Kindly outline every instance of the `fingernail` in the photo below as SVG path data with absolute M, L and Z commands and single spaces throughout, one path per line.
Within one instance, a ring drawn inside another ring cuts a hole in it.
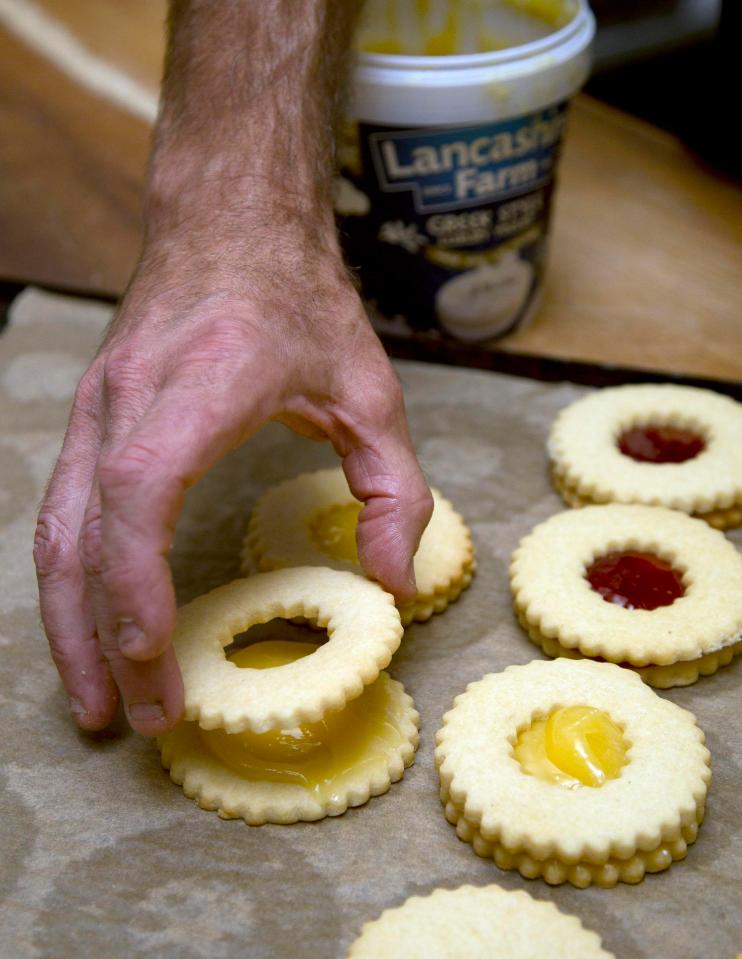
M 87 715 L 87 710 L 79 700 L 70 697 L 69 704 L 69 708 L 72 715 L 76 720 L 83 720 Z
M 127 712 L 130 719 L 136 722 L 159 722 L 164 721 L 165 715 L 161 704 L 140 702 L 131 704 L 127 708 Z
M 145 642 L 145 637 L 144 633 L 141 629 L 133 620 L 127 619 L 123 619 L 118 621 L 117 640 L 119 648 L 124 655 L 134 655 L 142 651 L 142 647 Z

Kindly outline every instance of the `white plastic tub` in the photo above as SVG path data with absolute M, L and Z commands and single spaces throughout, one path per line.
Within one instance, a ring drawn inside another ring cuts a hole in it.
M 525 322 L 537 304 L 543 277 L 554 180 L 569 100 L 588 76 L 594 20 L 585 0 L 550 3 L 562 9 L 562 26 L 522 13 L 522 7 L 538 7 L 540 0 L 449 0 L 439 3 L 438 17 L 444 16 L 445 46 L 458 50 L 454 55 L 432 56 L 363 52 L 358 55 L 349 108 L 350 118 L 339 141 L 341 169 L 336 198 L 347 255 L 359 271 L 365 296 L 377 309 L 379 331 L 390 335 L 457 340 L 485 345 Z M 411 48 L 426 41 L 409 21 L 414 0 L 398 0 L 399 15 L 382 24 L 378 9 L 360 33 L 360 48 Z M 504 48 L 487 52 L 457 52 L 476 45 L 483 24 Z M 390 29 L 399 31 L 403 41 L 389 37 Z

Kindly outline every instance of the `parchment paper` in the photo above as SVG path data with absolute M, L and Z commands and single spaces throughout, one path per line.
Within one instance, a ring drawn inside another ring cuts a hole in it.
M 411 896 L 442 886 L 491 883 L 528 892 L 582 918 L 620 959 L 732 959 L 742 947 L 739 827 L 740 802 L 739 662 L 690 687 L 661 694 L 696 713 L 713 755 L 714 776 L 706 820 L 686 861 L 634 887 L 580 890 L 525 880 L 476 857 L 443 817 L 432 759 L 434 735 L 454 696 L 485 673 L 540 656 L 513 620 L 507 578 L 508 559 L 517 542 L 534 524 L 564 507 L 548 483 L 543 441 L 557 410 L 581 394 L 582 389 L 427 365 L 399 363 L 413 435 L 429 479 L 457 505 L 473 529 L 480 569 L 470 590 L 447 613 L 409 629 L 389 671 L 412 693 L 422 716 L 422 740 L 416 764 L 389 793 L 341 817 L 314 824 L 252 828 L 201 810 L 162 772 L 153 743 L 131 733 L 121 721 L 108 733 L 87 737 L 75 731 L 40 628 L 30 547 L 37 505 L 59 446 L 72 393 L 111 313 L 107 307 L 30 292 L 16 304 L 9 329 L 0 338 L 0 616 L 0 701 L 3 757 L 0 832 L 2 957 L 127 957 L 156 954 L 175 959 L 293 957 L 341 959 L 364 921 Z M 249 510 L 262 490 L 285 477 L 334 462 L 331 450 L 272 426 L 226 460 L 190 492 L 173 554 L 173 568 L 181 603 L 239 574 L 237 555 Z

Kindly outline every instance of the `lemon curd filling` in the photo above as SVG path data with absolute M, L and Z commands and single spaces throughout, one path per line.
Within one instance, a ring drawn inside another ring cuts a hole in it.
M 356 540 L 356 529 L 359 515 L 364 504 L 354 501 L 349 503 L 333 505 L 328 509 L 324 509 L 310 518 L 308 523 L 312 541 L 317 548 L 335 559 L 358 562 L 358 556 Z
M 579 705 L 557 708 L 545 719 L 537 720 L 520 733 L 514 747 L 514 755 L 525 773 L 549 782 L 573 788 L 583 786 L 600 787 L 609 779 L 619 778 L 621 768 L 627 763 L 627 746 L 620 727 L 604 712 L 592 707 Z
M 289 729 L 278 729 L 259 734 L 248 731 L 232 735 L 221 729 L 207 730 L 199 729 L 199 735 L 206 746 L 228 768 L 247 780 L 292 784 L 305 788 L 324 800 L 333 797 L 333 785 L 347 772 L 377 763 L 404 740 L 395 724 L 389 696 L 388 677 L 382 673 L 377 680 L 341 711 L 327 714 L 318 722 L 301 724 Z M 228 657 L 239 668 L 264 669 L 280 667 L 311 654 L 318 648 L 316 644 L 287 641 L 266 641 L 246 647 Z

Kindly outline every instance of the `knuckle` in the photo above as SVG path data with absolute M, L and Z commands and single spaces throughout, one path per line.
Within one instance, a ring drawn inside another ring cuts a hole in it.
M 96 507 L 88 511 L 83 522 L 80 533 L 78 548 L 80 560 L 86 573 L 91 576 L 97 576 L 101 574 L 102 560 L 102 518 L 100 509 Z
M 130 442 L 119 450 L 112 451 L 101 457 L 98 468 L 98 478 L 102 493 L 109 492 L 122 488 L 129 488 L 139 485 L 155 472 L 160 463 L 160 452 L 156 447 L 140 442 Z
M 413 527 L 424 528 L 431 518 L 434 506 L 434 501 L 430 491 L 422 479 L 418 480 L 408 478 L 406 482 L 401 482 L 401 476 L 395 484 L 395 496 L 398 509 L 402 510 L 404 515 Z
M 399 380 L 387 362 L 385 364 L 374 378 L 370 391 L 371 397 L 382 415 L 387 419 L 397 418 L 404 405 L 403 391 Z
M 221 315 L 213 318 L 204 333 L 204 341 L 206 345 L 220 351 L 230 352 L 236 348 L 244 348 L 251 340 L 249 327 L 244 322 L 241 317 L 225 315 Z
M 411 503 L 410 508 L 416 520 L 422 525 L 427 525 L 432 515 L 434 507 L 434 502 L 432 494 L 429 488 L 423 483 L 420 491 L 416 493 Z
M 142 574 L 143 570 L 141 562 L 137 563 L 135 558 L 126 556 L 118 556 L 114 554 L 109 554 L 104 556 L 101 566 L 100 577 L 101 583 L 109 599 L 117 598 L 125 601 L 128 609 L 137 614 L 137 618 L 141 619 L 141 610 L 142 602 L 146 602 L 146 595 L 142 597 L 142 592 L 149 586 Z
M 203 324 L 197 339 L 179 357 L 176 368 L 180 374 L 187 377 L 190 382 L 213 391 L 215 380 L 215 370 L 219 369 L 219 374 L 223 379 L 235 374 L 243 374 L 246 364 L 256 360 L 259 350 L 261 339 L 240 315 L 220 314 L 209 317 L 208 322 Z
M 95 415 L 99 406 L 100 392 L 102 377 L 102 367 L 100 361 L 94 361 L 81 378 L 76 388 L 73 407 L 81 412 L 90 415 Z
M 104 361 L 103 370 L 103 383 L 106 394 L 116 396 L 136 395 L 140 394 L 147 378 L 147 374 L 150 364 L 145 355 L 128 347 L 116 347 L 109 352 Z
M 69 529 L 57 514 L 45 508 L 39 515 L 34 536 L 33 555 L 38 577 L 42 580 L 47 580 L 56 576 L 62 576 L 72 567 L 76 557 L 76 545 Z
M 366 423 L 366 428 L 374 432 L 385 432 L 398 422 L 403 408 L 403 397 L 401 387 L 396 377 L 392 376 L 380 376 L 360 384 L 354 392 L 354 404 L 356 408 L 356 414 L 361 423 Z
M 398 417 L 404 402 L 402 388 L 396 377 L 392 376 L 383 385 L 380 391 L 380 405 L 383 413 L 387 419 L 393 419 Z
M 52 659 L 60 675 L 64 680 L 74 671 L 77 666 L 77 658 L 74 653 L 64 642 L 60 636 L 53 632 L 47 631 L 47 638 Z
M 127 663 L 127 660 L 112 633 L 108 634 L 104 632 L 99 641 L 101 655 L 108 665 L 114 668 L 118 665 Z

